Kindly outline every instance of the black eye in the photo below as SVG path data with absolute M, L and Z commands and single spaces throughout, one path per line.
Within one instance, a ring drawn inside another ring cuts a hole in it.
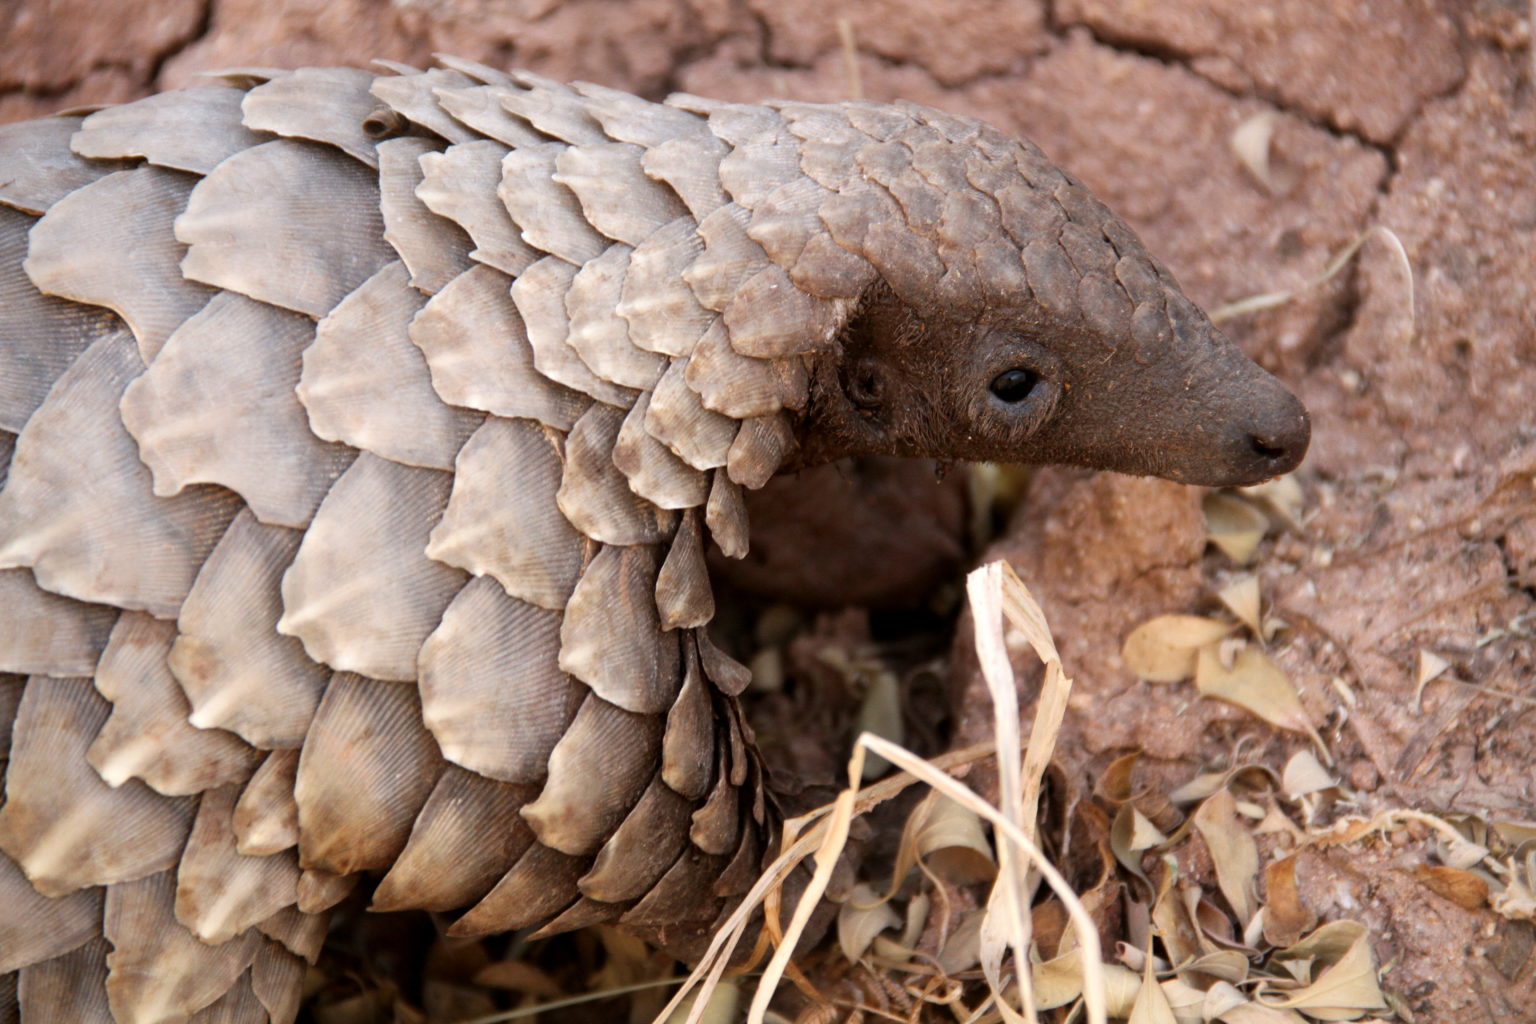
M 1004 402 L 1014 404 L 1022 401 L 1029 396 L 1039 379 L 1037 374 L 1032 371 L 1021 368 L 1013 368 L 1003 372 L 993 379 L 990 385 L 990 389 L 994 395 Z

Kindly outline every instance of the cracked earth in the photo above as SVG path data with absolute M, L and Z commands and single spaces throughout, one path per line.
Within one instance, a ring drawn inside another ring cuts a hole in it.
M 1278 766 L 1305 742 L 1184 690 L 1140 683 L 1119 663 L 1119 642 L 1132 627 L 1157 613 L 1210 610 L 1216 590 L 1243 572 L 1257 571 L 1267 607 L 1288 626 L 1274 650 L 1366 813 L 1394 806 L 1503 820 L 1536 820 L 1536 347 L 1536 114 L 1529 7 L 1511 0 L 1279 0 L 1262 6 L 1222 0 L 841 0 L 290 0 L 144 0 L 128 16 L 95 0 L 14 0 L 0 10 L 0 121 L 125 99 L 192 82 L 198 69 L 400 60 L 424 64 L 434 50 L 659 95 L 677 89 L 734 99 L 909 99 L 976 116 L 1031 138 L 1128 219 L 1206 308 L 1306 284 L 1365 230 L 1384 226 L 1401 239 L 1412 273 L 1376 234 L 1341 274 L 1282 305 L 1225 324 L 1247 351 L 1296 387 L 1313 412 L 1315 445 L 1298 477 L 1306 499 L 1299 522 L 1266 540 L 1250 570 L 1207 547 L 1197 492 L 1173 484 L 1053 470 L 1036 473 L 1010 528 L 991 553 L 1011 558 L 1045 605 L 1076 688 L 1059 754 L 1066 769 L 1087 778 L 1130 749 L 1173 782 L 1242 759 Z M 1366 920 L 1389 987 L 1421 1022 L 1536 1020 L 1536 929 L 1480 909 L 1467 910 L 1420 886 L 1388 845 L 1315 856 L 1306 868 L 1315 912 Z M 953 702 L 962 738 L 989 713 L 960 668 Z M 1263 174 L 1235 155 L 1233 133 L 1257 123 L 1269 134 Z M 1415 698 L 1422 651 L 1450 666 Z

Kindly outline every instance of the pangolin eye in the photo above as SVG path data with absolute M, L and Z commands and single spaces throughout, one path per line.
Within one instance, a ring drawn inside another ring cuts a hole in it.
M 990 384 L 990 389 L 993 394 L 1005 403 L 1016 404 L 1028 397 L 1040 379 L 1035 372 L 1021 368 L 1013 368 L 1004 371 L 995 377 Z

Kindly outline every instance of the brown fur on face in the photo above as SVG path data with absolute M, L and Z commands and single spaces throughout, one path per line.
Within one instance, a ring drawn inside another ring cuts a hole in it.
M 1304 407 L 1280 382 L 1247 358 L 1189 302 L 1170 303 L 1173 338 L 1151 351 L 1126 339 L 1097 336 L 1079 320 L 1055 320 L 1036 309 L 992 309 L 971 320 L 946 319 L 941 311 L 913 309 L 884 287 L 876 288 L 842 334 L 839 352 L 818 357 L 812 365 L 811 398 L 801 424 L 801 464 L 810 465 L 847 455 L 893 455 L 1025 463 L 1064 463 L 1214 486 L 1251 484 L 1294 469 L 1306 452 L 1311 428 Z M 1001 377 L 1011 370 L 1029 375 L 1027 393 L 1010 402 L 997 393 Z

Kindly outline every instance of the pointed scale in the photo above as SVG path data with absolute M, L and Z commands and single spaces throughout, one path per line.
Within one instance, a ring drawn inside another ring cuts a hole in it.
M 0 759 L 9 759 L 12 747 L 12 729 L 25 687 L 26 676 L 5 673 L 0 675 Z
M 414 688 L 345 673 L 337 673 L 328 688 L 301 753 L 295 790 L 299 811 L 301 860 L 306 867 L 320 867 L 338 874 L 388 867 L 403 849 L 415 819 L 436 782 L 442 764 L 434 741 L 421 723 L 420 702 Z
M 568 86 L 528 71 L 516 70 L 509 73 L 508 79 L 520 88 L 506 89 L 501 97 L 504 108 L 526 120 L 535 128 L 547 135 L 571 145 L 591 144 L 606 141 L 600 127 L 587 111 L 581 97 Z
M 245 94 L 242 106 L 244 124 L 250 129 L 327 143 L 370 167 L 378 167 L 374 141 L 364 129 L 364 122 L 379 103 L 369 90 L 376 76 L 371 72 L 349 67 L 311 67 L 300 69 L 256 87 Z
M 136 337 L 143 361 L 151 362 L 169 336 L 185 319 L 205 305 L 213 290 L 184 278 L 179 265 L 187 249 L 174 233 L 172 225 L 186 207 L 199 179 L 188 174 L 152 167 L 143 167 L 108 175 L 59 199 L 31 231 L 29 253 L 23 266 L 38 289 L 49 294 L 109 308 L 121 315 Z
M 782 408 L 802 408 L 808 395 L 808 380 L 804 363 L 797 359 L 767 360 L 742 356 L 731 345 L 724 321 L 716 320 L 694 346 L 685 373 L 685 380 L 699 395 L 706 408 L 739 420 L 773 413 Z
M 107 605 L 89 604 L 51 593 L 38 587 L 30 569 L 0 569 L 0 608 L 7 610 L 0 618 L 0 671 L 24 674 L 40 674 L 58 676 L 87 675 L 92 674 L 119 610 Z
M 502 159 L 502 178 L 497 193 L 526 242 L 537 249 L 578 266 L 602 253 L 610 243 L 588 221 L 575 194 L 556 180 L 557 158 L 568 148 L 558 143 L 546 143 L 515 149 Z
M 606 142 L 597 144 L 568 147 L 556 155 L 554 179 L 576 195 L 586 220 L 593 228 L 610 238 L 634 246 L 663 226 L 687 213 L 687 209 L 671 189 L 647 176 L 641 166 L 643 151 L 639 146 L 621 142 Z
M 508 782 L 532 783 L 544 780 L 548 758 L 581 704 L 586 690 L 558 669 L 562 615 L 510 597 L 494 579 L 480 578 L 468 584 L 445 612 L 441 626 L 426 640 L 421 653 L 420 686 L 424 724 L 433 734 L 447 759 L 481 774 Z
M 532 265 L 512 285 L 511 294 L 524 323 L 537 370 L 551 380 L 613 406 L 626 409 L 632 404 L 635 392 L 612 383 L 594 374 L 568 342 L 570 321 L 566 306 L 566 296 L 578 271 L 578 267 L 550 255 Z
M 0 429 L 18 433 L 45 398 L 52 384 L 92 342 L 121 328 L 121 321 L 104 309 L 40 294 L 22 268 L 28 245 L 28 234 L 37 219 L 0 205 Z
M 107 996 L 107 960 L 111 947 L 104 938 L 98 937 L 53 960 L 34 964 L 21 970 L 18 991 L 21 1020 L 29 1021 L 66 1021 L 72 1024 L 114 1024 Z M 99 917 L 92 930 L 99 934 Z
M 565 297 L 569 326 L 566 342 L 589 368 L 601 378 L 624 387 L 647 391 L 654 386 L 668 364 L 666 357 L 637 347 L 630 340 L 627 322 L 615 313 L 632 250 L 627 245 L 615 244 L 583 266 L 575 276 Z
M 474 243 L 457 224 L 432 212 L 418 196 L 416 190 L 425 178 L 420 159 L 424 154 L 439 152 L 441 144 L 425 138 L 408 136 L 378 143 L 377 149 L 380 165 L 380 201 L 385 237 L 408 268 L 411 286 L 428 295 L 434 295 L 460 274 L 474 265 L 469 255 Z
M 656 579 L 655 596 L 661 627 L 667 630 L 705 626 L 714 616 L 715 605 L 705 557 L 702 515 L 697 509 L 692 509 L 683 515 Z
M 713 775 L 716 749 L 716 726 L 709 683 L 699 660 L 694 631 L 683 636 L 684 678 L 682 687 L 667 714 L 661 750 L 661 777 L 668 786 L 689 800 L 700 800 L 708 793 Z
M 291 954 L 313 964 L 318 960 L 328 928 L 329 910 L 308 913 L 298 907 L 287 907 L 259 923 L 256 929 Z M 305 880 L 315 875 L 315 871 L 305 871 L 299 883 L 300 905 L 304 902 Z M 345 884 L 341 889 L 341 898 L 350 892 L 359 876 L 345 876 Z
M 220 292 L 173 333 L 148 370 L 127 387 L 120 407 L 124 424 L 137 441 L 140 458 L 152 469 L 156 495 L 169 498 L 195 482 L 219 484 L 241 495 L 261 522 L 298 528 L 305 527 L 330 486 L 351 461 L 354 452 L 316 437 L 294 392 L 300 355 L 316 338 L 311 319 L 228 292 Z
M 94 159 L 142 158 L 152 165 L 204 175 L 231 155 L 266 140 L 241 124 L 240 107 L 246 93 L 236 88 L 207 86 L 171 91 L 100 110 L 86 118 L 69 143 L 76 154 Z
M 726 557 L 743 558 L 749 549 L 749 532 L 748 515 L 741 487 L 729 478 L 725 471 L 718 469 L 713 472 L 711 491 L 706 507 L 706 524 L 717 547 Z
M 719 165 L 730 149 L 721 141 L 706 130 L 700 133 L 671 139 L 648 148 L 642 159 L 642 167 L 650 177 L 668 184 L 680 197 L 694 219 L 701 220 L 731 201 L 720 183 Z
M 718 911 L 718 900 L 712 890 L 712 883 L 726 863 L 723 858 L 706 855 L 688 845 L 641 901 L 620 919 L 621 923 L 632 927 L 675 928 L 691 923 L 709 923 Z
M 266 1011 L 270 1024 L 294 1024 L 302 1001 L 302 984 L 306 966 L 303 960 L 291 953 L 276 942 L 269 940 L 262 944 L 251 964 L 251 989 Z
M 443 110 L 435 94 L 436 90 L 457 88 L 471 84 L 471 80 L 458 72 L 444 68 L 434 68 L 423 72 L 399 66 L 394 68 L 399 74 L 393 76 L 381 75 L 374 78 L 369 88 L 374 96 L 411 121 L 453 143 L 472 141 L 478 136 Z
M 634 712 L 657 714 L 670 707 L 680 685 L 678 633 L 661 629 L 655 598 L 658 553 L 653 545 L 634 547 L 605 546 L 588 566 L 569 603 L 560 630 L 560 668 L 584 682 L 601 698 Z
M 193 707 L 188 721 L 202 729 L 229 729 L 259 748 L 299 746 L 331 672 L 307 656 L 299 639 L 278 633 L 277 624 L 283 612 L 280 583 L 304 536 L 300 531 L 259 524 L 248 509 L 238 514 L 199 572 L 178 617 L 178 633 L 167 663 Z
M 298 890 L 298 909 L 303 915 L 320 916 L 343 901 L 356 887 L 362 875 L 356 873 L 340 874 L 316 867 L 307 867 L 301 877 Z M 283 938 L 280 932 L 264 925 L 264 932 L 276 938 Z M 276 916 L 275 921 L 285 920 L 286 911 Z M 314 945 L 318 954 L 319 941 Z
M 738 843 L 742 813 L 738 787 L 732 784 L 728 772 L 721 770 L 717 772 L 708 800 L 692 814 L 689 837 L 694 845 L 706 853 L 723 856 L 734 852 Z M 717 750 L 717 764 L 724 764 L 726 738 L 722 736 L 718 741 L 723 749 Z
M 470 254 L 473 259 L 515 277 L 540 258 L 541 254 L 526 242 L 496 194 L 502 178 L 501 161 L 508 151 L 502 143 L 487 139 L 453 145 L 440 154 L 426 153 L 419 158 L 424 180 L 416 187 L 416 195 L 432 212 L 457 224 L 473 241 L 475 248 Z
M 744 420 L 729 450 L 727 464 L 727 472 L 731 480 L 745 488 L 754 490 L 763 487 L 796 448 L 797 443 L 787 417 L 781 413 Z
M 140 612 L 124 612 L 117 621 L 95 674 L 95 689 L 113 704 L 112 714 L 87 751 L 87 759 L 107 784 L 116 787 L 135 777 L 165 796 L 190 796 L 209 788 L 244 781 L 255 768 L 257 753 L 236 735 L 221 730 L 197 728 L 188 723 L 189 703 L 166 665 L 166 656 L 176 635 L 175 623 L 158 620 Z
M 314 433 L 328 440 L 338 441 L 406 465 L 449 470 L 460 447 L 484 417 L 480 413 L 447 405 L 433 389 L 425 356 L 411 341 L 407 329 L 426 299 L 410 285 L 404 263 L 391 261 L 349 295 L 316 328 L 313 344 L 303 352 L 303 371 L 296 390 Z
M 424 552 L 429 535 L 447 503 L 453 475 L 442 471 L 403 466 L 365 452 L 359 455 L 322 504 L 281 584 L 285 612 L 277 625 L 280 632 L 301 639 L 309 656 L 334 668 L 389 680 L 414 681 L 420 644 L 439 623 L 444 608 L 467 580 L 466 573 L 429 559 Z
M 681 275 L 703 252 L 703 242 L 692 217 L 681 217 L 652 234 L 638 245 L 631 254 L 615 312 L 628 322 L 630 342 L 641 349 L 676 357 L 689 355 L 698 340 L 717 318 L 714 312 L 704 307 Z
M 427 557 L 475 574 L 492 576 L 511 595 L 555 612 L 564 609 L 592 546 L 561 512 L 554 498 L 564 470 L 558 435 L 528 420 L 489 417 L 459 454 L 449 503 L 426 546 Z
M 567 437 L 562 481 L 556 495 L 559 508 L 573 525 L 586 536 L 609 545 L 634 545 L 654 543 L 664 537 L 675 518 L 675 513 L 661 510 L 634 493 L 624 475 L 613 463 L 614 446 L 626 415 L 625 410 L 599 403 L 592 406 L 580 419 Z
M 662 725 L 659 716 L 631 713 L 592 694 L 588 697 L 550 756 L 548 779 L 537 800 L 524 806 L 521 812 L 542 844 L 573 856 L 596 853 L 630 811 L 651 781 L 660 752 Z
M 512 867 L 482 900 L 470 909 L 448 929 L 448 936 L 470 938 L 494 934 L 528 926 L 544 921 L 581 897 L 576 883 L 590 864 L 590 858 L 570 856 L 536 842 L 531 844 Z
M 578 883 L 582 893 L 591 899 L 608 902 L 621 902 L 642 897 L 678 857 L 686 841 L 691 805 L 663 782 L 659 774 L 598 853 L 592 868 Z
M 592 400 L 588 396 L 560 385 L 538 372 L 524 323 L 510 295 L 511 279 L 491 267 L 477 267 L 460 275 L 429 301 L 409 326 L 410 338 L 425 355 L 435 391 L 449 404 L 493 412 L 500 416 L 532 419 L 561 431 L 568 431 Z
M 125 386 L 144 369 L 133 341 L 122 331 L 94 343 L 60 379 L 18 439 L 15 467 L 0 498 L 0 568 L 30 564 L 43 588 L 84 600 L 146 610 L 160 617 L 174 617 L 200 565 L 241 504 L 234 494 L 217 488 L 193 487 L 172 498 L 153 497 L 149 470 L 139 461 L 137 447 L 119 419 L 118 405 Z
M 705 408 L 698 394 L 686 382 L 688 357 L 672 359 L 669 368 L 651 392 L 644 423 L 646 432 L 666 445 L 686 463 L 696 469 L 706 470 L 726 465 L 731 448 L 739 428 L 740 421 Z
M 0 125 L 0 204 L 31 214 L 42 215 L 62 198 L 120 168 L 120 164 L 94 163 L 82 158 L 70 150 L 70 140 L 83 121 L 78 117 L 56 116 Z
M 709 488 L 709 475 L 690 466 L 647 432 L 645 427 L 650 395 L 642 393 L 624 420 L 614 442 L 612 462 L 625 477 L 632 492 L 659 507 L 667 509 L 690 509 L 705 503 Z
M 503 144 L 503 148 L 518 147 L 543 144 L 549 141 L 548 137 L 536 131 L 524 120 L 508 112 L 500 102 L 505 89 L 481 84 L 471 84 L 463 87 L 437 89 L 434 94 L 441 109 L 452 115 L 454 120 L 480 134 Z
M 263 939 L 254 929 L 223 945 L 206 945 L 175 919 L 176 886 L 173 873 L 167 871 L 131 882 L 118 883 L 107 890 L 104 933 L 115 949 L 108 957 L 109 975 L 106 991 L 117 1020 L 150 1021 L 182 1019 L 216 1001 L 234 986 L 253 960 Z
M 175 226 L 176 239 L 190 247 L 180 269 L 189 279 L 214 285 L 287 309 L 321 318 L 395 255 L 384 238 L 376 172 L 330 147 L 291 139 L 279 139 L 241 152 L 222 163 L 196 186 Z
M 0 852 L 0 904 L 6 908 L 0 916 L 0 974 L 8 973 L 26 965 L 46 961 L 74 949 L 99 934 L 103 896 L 101 888 L 81 889 L 64 897 L 50 898 L 35 890 L 18 865 Z
M 237 800 L 230 821 L 238 853 L 254 856 L 266 856 L 296 846 L 299 836 L 298 809 L 294 794 L 300 750 L 274 750 L 267 753 L 264 760 L 246 783 Z
M 478 903 L 517 861 L 533 842 L 533 833 L 518 814 L 519 807 L 536 796 L 537 787 L 497 782 L 453 765 L 446 768 L 415 823 L 405 848 L 376 889 L 369 909 L 376 912 L 412 908 L 442 912 Z
M 204 792 L 189 840 L 178 867 L 175 903 L 177 919 L 206 943 L 217 945 L 228 941 L 296 902 L 300 868 L 292 850 L 268 856 L 249 856 L 237 852 L 233 821 L 239 787 L 228 786 Z
M 200 1012 L 193 1020 L 198 1024 L 269 1024 L 269 1018 L 266 1010 L 253 991 L 249 968 L 223 996 Z
M 181 853 L 195 809 L 195 798 L 164 798 L 135 779 L 115 789 L 103 782 L 86 760 L 86 752 L 111 710 L 87 679 L 58 679 L 36 675 L 29 679 L 13 729 L 13 746 L 6 776 L 6 802 L 0 809 L 0 847 L 21 866 L 40 893 L 57 897 L 87 886 L 132 879 L 172 866 Z

